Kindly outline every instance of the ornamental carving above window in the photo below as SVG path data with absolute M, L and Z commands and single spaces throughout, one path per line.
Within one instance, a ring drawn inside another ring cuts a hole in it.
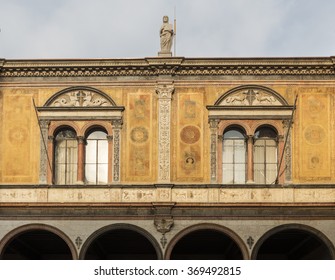
M 75 91 L 64 93 L 56 98 L 55 100 L 51 102 L 50 107 L 91 107 L 108 106 L 112 106 L 111 102 L 101 95 L 97 93 L 91 91 L 85 90 L 78 90 L 76 91 Z
M 286 101 L 280 96 L 276 93 L 268 88 L 257 86 L 249 86 L 249 88 L 243 87 L 236 88 L 232 90 L 221 96 L 218 100 L 215 105 L 220 106 L 265 106 L 263 105 L 270 106 L 276 106 L 287 105 Z

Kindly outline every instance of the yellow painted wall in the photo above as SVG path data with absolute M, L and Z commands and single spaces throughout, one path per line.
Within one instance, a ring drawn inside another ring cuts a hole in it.
M 292 135 L 292 149 L 293 183 L 333 183 L 335 179 L 335 153 L 334 149 L 335 117 L 333 112 L 335 91 L 333 86 L 317 84 L 313 85 L 303 83 L 286 85 L 281 80 L 281 84 L 263 84 L 279 92 L 292 106 L 295 94 L 299 96 Z M 40 133 L 32 103 L 33 97 L 38 106 L 42 106 L 51 96 L 66 87 L 21 87 L 17 85 L 11 87 L 2 87 L 0 94 L 0 184 L 39 184 L 39 174 Z M 209 183 L 210 156 L 208 115 L 206 105 L 213 105 L 220 95 L 241 84 L 236 83 L 220 86 L 209 84 L 205 86 L 175 85 L 175 90 L 172 101 L 171 120 L 171 183 Z M 158 114 L 157 99 L 154 86 L 123 87 L 119 86 L 95 86 L 112 97 L 117 105 L 125 106 L 123 117 L 121 167 L 121 183 L 153 183 L 157 181 L 158 142 L 157 137 L 158 129 L 157 118 Z
M 37 120 L 32 104 L 32 100 L 37 94 L 37 90 L 33 89 L 26 89 L 14 88 L 16 89 L 2 90 L 2 103 L 3 105 L 1 118 L 1 162 L 1 174 L 0 178 L 2 183 L 35 183 L 38 181 L 39 157 L 39 139 Z
M 327 183 L 334 182 L 335 178 L 334 151 L 334 87 L 310 87 L 302 86 L 295 89 L 295 93 L 299 96 L 297 109 L 296 120 L 294 127 L 294 155 L 293 159 L 294 163 L 293 168 L 295 181 L 303 183 L 316 183 L 314 182 Z

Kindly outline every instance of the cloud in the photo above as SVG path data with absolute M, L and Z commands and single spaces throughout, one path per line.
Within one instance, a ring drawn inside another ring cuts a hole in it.
M 50 1 L 34 0 L 30 1 L 18 0 L 0 0 L 1 7 L 0 14 L 0 57 L 11 58 L 107 58 L 156 56 L 159 49 L 159 31 L 163 15 L 168 14 L 173 21 L 174 6 L 177 8 L 177 55 L 189 57 L 282 56 L 331 55 L 335 47 L 335 17 L 331 14 L 335 7 L 335 2 L 331 0 L 315 0 L 188 0 L 144 0 L 140 1 L 120 0 L 68 0 Z

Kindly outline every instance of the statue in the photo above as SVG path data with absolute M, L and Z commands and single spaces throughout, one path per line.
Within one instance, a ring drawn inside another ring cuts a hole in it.
M 172 24 L 169 24 L 169 20 L 168 16 L 164 16 L 163 19 L 163 23 L 160 30 L 160 40 L 161 52 L 159 52 L 159 56 L 160 55 L 172 56 L 171 50 L 173 39 L 174 33 Z

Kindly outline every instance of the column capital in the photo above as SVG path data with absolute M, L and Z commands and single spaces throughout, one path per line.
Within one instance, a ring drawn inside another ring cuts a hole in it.
M 158 99 L 159 98 L 171 99 L 175 89 L 173 84 L 158 84 L 155 89 L 155 90 L 158 95 Z
M 49 120 L 39 120 L 39 122 L 41 129 L 48 129 L 50 122 Z
M 209 119 L 209 125 L 211 129 L 217 129 L 218 127 L 218 125 L 220 121 L 219 119 Z
M 83 136 L 77 136 L 78 143 L 80 144 L 84 144 L 85 142 L 85 137 Z
M 112 125 L 113 129 L 121 129 L 122 127 L 123 122 L 122 119 L 116 119 L 112 121 Z
M 284 142 L 284 135 L 278 135 L 278 142 Z
M 254 139 L 254 135 L 247 135 L 247 140 L 249 143 L 253 143 Z

